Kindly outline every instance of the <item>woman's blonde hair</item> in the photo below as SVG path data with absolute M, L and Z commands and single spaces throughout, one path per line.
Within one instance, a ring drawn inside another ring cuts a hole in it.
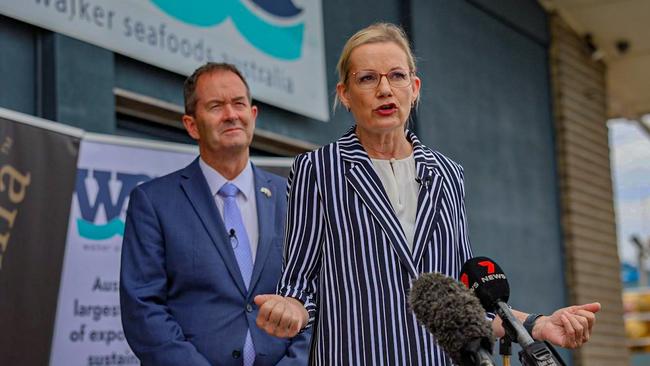
M 406 54 L 409 68 L 411 72 L 416 73 L 415 59 L 412 52 L 409 41 L 403 29 L 395 24 L 389 23 L 376 23 L 358 31 L 345 43 L 337 64 L 337 69 L 339 77 L 339 83 L 347 84 L 350 67 L 350 57 L 353 50 L 358 47 L 365 44 L 387 42 L 392 42 L 398 45 Z M 339 98 L 337 93 L 334 103 L 333 108 L 334 110 L 339 103 Z

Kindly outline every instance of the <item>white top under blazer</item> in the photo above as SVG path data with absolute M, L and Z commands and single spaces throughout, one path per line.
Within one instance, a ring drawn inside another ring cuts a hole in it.
M 380 179 L 395 213 L 403 229 L 411 251 L 413 250 L 413 244 L 415 229 L 415 222 L 417 210 L 417 202 L 419 186 L 415 173 L 415 161 L 412 154 L 408 157 L 403 159 L 377 159 L 371 158 L 375 170 Z

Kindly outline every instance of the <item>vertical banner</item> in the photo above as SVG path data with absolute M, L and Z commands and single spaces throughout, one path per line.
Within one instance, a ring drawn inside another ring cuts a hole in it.
M 3 112 L 0 116 L 0 365 L 47 365 L 50 350 L 60 276 L 63 260 L 71 197 L 74 186 L 80 137 L 65 134 L 12 120 Z
M 152 178 L 164 175 L 187 165 L 195 158 L 197 152 L 182 152 L 83 140 L 81 146 L 74 193 L 69 219 L 64 265 L 61 281 L 50 364 L 54 366 L 83 365 L 132 365 L 140 363 L 128 346 L 122 330 L 119 300 L 119 275 L 121 246 L 129 194 L 135 186 Z
M 81 143 L 75 187 L 69 219 L 65 256 L 58 302 L 50 362 L 51 366 L 85 365 L 89 366 L 110 365 L 137 365 L 139 361 L 130 349 L 123 334 L 119 301 L 119 277 L 121 245 L 129 194 L 134 187 L 153 178 L 167 174 L 186 166 L 197 156 L 197 149 L 188 145 L 154 143 L 138 139 L 131 139 L 128 145 L 119 140 L 105 137 L 96 140 L 84 139 Z M 292 161 L 288 158 L 260 158 L 252 160 L 259 166 L 286 176 Z

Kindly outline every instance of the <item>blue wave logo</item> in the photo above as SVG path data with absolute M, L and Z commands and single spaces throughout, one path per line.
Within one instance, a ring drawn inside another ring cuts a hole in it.
M 91 178 L 95 181 L 97 191 L 92 200 L 86 187 L 86 181 L 89 177 L 89 169 L 78 169 L 75 189 L 81 217 L 76 219 L 78 233 L 81 237 L 92 240 L 102 240 L 109 239 L 117 235 L 123 237 L 124 229 L 124 222 L 120 217 L 121 213 L 125 211 L 126 199 L 130 193 L 138 184 L 151 179 L 148 175 L 139 174 L 117 173 L 116 177 L 119 184 L 110 184 L 112 173 L 108 171 L 94 170 Z M 96 223 L 100 207 L 104 210 L 107 222 L 104 224 Z M 119 185 L 119 191 L 116 196 L 112 194 L 112 189 Z M 112 197 L 118 197 L 115 202 Z
M 114 219 L 105 224 L 94 224 L 78 217 L 77 221 L 78 233 L 82 237 L 93 240 L 103 240 L 108 239 L 116 235 L 123 236 L 125 223 L 121 219 L 117 218 Z
M 256 12 L 264 12 L 271 16 L 265 18 L 276 18 L 285 23 L 302 14 L 303 10 L 296 7 L 291 0 L 187 0 L 183 1 L 173 0 L 150 0 L 159 8 L 176 19 L 189 24 L 202 27 L 209 27 L 217 25 L 230 17 L 241 35 L 254 46 L 264 52 L 277 58 L 289 60 L 295 60 L 301 56 L 304 27 L 304 22 L 292 25 L 273 24 L 268 20 L 262 19 Z M 245 5 L 243 1 L 248 1 L 251 5 Z

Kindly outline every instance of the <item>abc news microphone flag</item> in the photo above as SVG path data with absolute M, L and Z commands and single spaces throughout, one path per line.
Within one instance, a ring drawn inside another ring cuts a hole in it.
M 65 245 L 71 197 L 74 188 L 80 137 L 37 127 L 15 121 L 5 109 L 0 115 L 0 365 L 48 365 Z

